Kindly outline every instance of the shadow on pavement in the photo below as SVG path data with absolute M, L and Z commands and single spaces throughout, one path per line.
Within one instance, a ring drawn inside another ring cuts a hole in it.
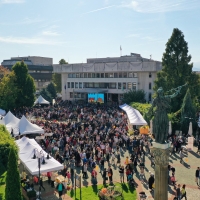
M 188 152 L 197 158 L 200 158 L 200 155 L 193 151 L 188 151 Z

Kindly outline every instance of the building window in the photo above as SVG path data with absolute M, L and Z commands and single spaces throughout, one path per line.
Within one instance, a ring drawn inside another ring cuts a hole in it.
M 76 73 L 76 78 L 79 78 L 80 76 L 80 74 L 78 73 Z
M 133 73 L 131 72 L 129 72 L 128 75 L 129 78 L 133 78 Z
M 73 92 L 70 92 L 70 98 L 73 98 Z
M 75 88 L 78 88 L 78 82 L 75 82 Z
M 89 84 L 89 88 L 93 88 L 93 83 L 89 83 L 88 86 Z
M 153 77 L 152 76 L 151 71 L 149 74 L 149 78 Z
M 81 93 L 81 98 L 85 98 L 85 94 L 83 93 Z
M 99 87 L 101 88 L 105 88 L 105 83 L 99 83 Z
M 132 83 L 128 82 L 127 85 L 127 89 L 131 90 L 132 88 Z
M 88 78 L 91 78 L 91 73 L 88 73 Z
M 85 82 L 83 82 L 83 88 L 85 88 Z
M 149 84 L 149 90 L 153 89 L 152 88 L 152 86 L 150 82 Z
M 77 93 L 77 98 L 81 98 L 81 93 Z
M 123 78 L 127 78 L 127 72 L 123 72 Z
M 101 73 L 101 78 L 104 78 L 104 73 Z
M 80 78 L 84 78 L 84 74 L 82 73 L 80 73 Z
M 114 73 L 114 78 L 118 78 L 118 73 Z
M 75 78 L 76 76 L 75 72 L 74 74 L 73 72 L 72 77 Z
M 68 78 L 72 78 L 72 74 L 70 72 L 68 75 Z
M 68 88 L 70 88 L 70 82 L 68 82 Z
M 84 78 L 87 78 L 87 73 L 84 73 Z
M 99 88 L 99 83 L 94 83 L 94 87 L 96 88 Z
M 126 83 L 123 83 L 123 88 L 121 89 L 126 89 Z
M 110 78 L 113 78 L 113 73 L 108 73 L 108 77 Z
M 95 78 L 95 73 L 92 73 L 92 78 Z
M 133 73 L 133 77 L 137 77 L 137 73 Z
M 120 83 L 118 83 L 118 89 L 122 89 L 122 86 L 121 88 L 122 84 Z
M 105 73 L 105 78 L 108 78 L 108 73 Z
M 82 82 L 79 82 L 79 88 L 82 88 Z
M 122 78 L 123 77 L 122 72 L 119 72 L 119 78 Z
M 100 78 L 100 73 L 96 73 L 96 78 Z
M 123 94 L 119 94 L 119 99 L 122 100 L 123 98 Z
M 71 88 L 74 88 L 74 82 L 71 82 Z
M 109 88 L 114 89 L 116 89 L 116 83 L 109 83 Z
M 152 100 L 152 95 L 153 94 L 149 93 L 149 102 L 153 101 Z
M 132 90 L 136 91 L 136 82 L 133 82 L 132 85 Z

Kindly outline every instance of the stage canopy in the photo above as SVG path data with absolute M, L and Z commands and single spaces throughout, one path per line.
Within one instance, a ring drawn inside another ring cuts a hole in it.
M 36 101 L 35 100 L 34 104 L 50 104 L 50 102 L 46 100 L 40 95 Z
M 21 161 L 30 173 L 31 175 L 35 175 L 39 174 L 38 161 L 38 159 L 33 159 L 34 153 L 36 156 L 37 152 L 42 152 L 42 155 L 45 155 L 40 159 L 41 161 L 41 165 L 40 172 L 43 173 L 55 171 L 62 170 L 64 166 L 57 161 L 52 157 L 49 158 L 51 159 L 47 159 L 47 154 L 34 139 L 30 139 L 26 137 L 22 137 L 21 139 L 17 140 L 16 141 L 17 144 L 19 148 L 19 157 Z M 45 164 L 42 164 L 43 159 L 45 160 Z
M 142 115 L 141 115 L 139 111 L 126 104 L 122 104 L 124 105 L 120 105 L 119 107 L 126 112 L 127 115 L 129 120 L 130 124 L 135 125 L 147 125 L 147 123 L 144 119 Z
M 5 114 L 6 116 L 6 111 L 0 108 L 0 115 L 4 116 Z

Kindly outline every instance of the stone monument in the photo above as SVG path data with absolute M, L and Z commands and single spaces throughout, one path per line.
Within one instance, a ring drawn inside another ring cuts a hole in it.
M 152 105 L 150 109 L 148 114 L 153 115 L 154 115 L 153 124 L 153 133 L 155 137 L 155 141 L 153 144 L 153 148 L 151 149 L 151 153 L 153 154 L 155 161 L 155 186 L 154 199 L 157 200 L 168 200 L 168 175 L 169 153 L 171 149 L 169 142 L 168 144 L 167 142 L 167 138 L 169 131 L 169 122 L 168 118 L 167 113 L 170 108 L 170 99 L 176 97 L 180 92 L 182 87 L 188 85 L 186 84 L 173 89 L 170 91 L 174 91 L 174 94 L 170 95 L 164 95 L 163 89 L 159 88 L 157 91 L 157 97 L 153 100 Z M 154 109 L 155 106 L 155 111 Z

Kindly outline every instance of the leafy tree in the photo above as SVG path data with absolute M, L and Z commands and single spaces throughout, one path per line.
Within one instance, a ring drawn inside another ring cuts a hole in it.
M 188 133 L 189 125 L 190 122 L 193 122 L 194 125 L 195 121 L 195 109 L 193 105 L 190 93 L 190 90 L 188 89 L 186 94 L 183 100 L 183 103 L 181 109 L 181 128 L 182 132 L 186 134 Z
M 12 199 L 18 200 L 22 200 L 22 196 L 20 180 L 20 175 L 18 167 L 18 158 L 17 154 L 13 148 L 10 149 L 8 164 L 8 167 L 6 181 L 5 196 L 5 200 L 14 200 Z
M 15 81 L 15 86 L 17 90 L 17 97 L 15 103 L 16 107 L 19 108 L 26 106 L 28 107 L 33 106 L 35 98 L 34 94 L 36 90 L 35 89 L 34 81 L 32 77 L 28 73 L 28 68 L 26 64 L 22 61 L 21 62 L 17 62 L 12 68 L 12 72 L 13 70 L 16 78 Z
M 124 92 L 123 102 L 128 104 L 132 102 L 145 102 L 145 94 L 144 90 L 140 90 L 134 91 L 136 90 L 131 90 L 129 91 L 125 93 Z
M 8 75 L 3 77 L 0 83 L 0 107 L 6 110 L 6 111 L 10 110 L 14 110 L 12 109 L 16 108 L 16 104 L 15 104 L 17 97 L 17 90 L 15 86 L 16 77 L 13 71 Z
M 194 64 L 190 63 L 191 59 L 191 55 L 188 55 L 188 45 L 184 38 L 184 37 L 183 33 L 178 29 L 176 27 L 173 31 L 172 35 L 168 41 L 166 45 L 166 47 L 165 51 L 163 55 L 162 62 L 163 67 L 161 71 L 157 73 L 157 79 L 155 80 L 155 84 L 154 88 L 155 92 L 159 87 L 163 87 L 164 91 L 167 91 L 177 87 L 178 86 L 183 85 L 187 82 L 190 89 L 191 94 L 191 98 L 193 99 L 200 94 L 200 83 L 198 75 L 194 72 L 192 72 L 193 65 Z M 178 111 L 180 109 L 182 101 L 186 92 L 187 88 L 186 87 L 182 89 L 181 94 L 175 98 L 171 100 L 172 110 L 170 111 L 174 112 Z
M 2 78 L 6 75 L 10 73 L 10 71 L 6 68 L 0 65 L 0 82 Z
M 52 98 L 56 98 L 57 94 L 56 93 L 55 84 L 51 82 L 52 83 L 48 84 L 47 88 L 46 88 L 49 93 L 51 94 Z
M 55 73 L 54 73 L 52 77 L 53 83 L 55 84 L 56 90 L 59 94 L 62 90 L 61 78 L 61 74 Z M 61 59 L 59 62 L 60 65 L 67 64 L 69 63 L 64 60 L 66 59 Z
M 40 93 L 40 94 L 43 98 L 51 103 L 52 101 L 52 97 L 50 93 L 49 93 L 47 89 L 43 88 Z

